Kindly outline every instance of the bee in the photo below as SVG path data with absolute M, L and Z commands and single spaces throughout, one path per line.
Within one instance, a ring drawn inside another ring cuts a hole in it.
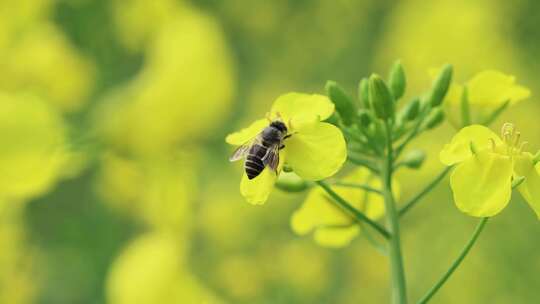
M 239 147 L 229 159 L 232 162 L 245 158 L 244 167 L 247 176 L 250 180 L 256 177 L 268 166 L 277 173 L 279 161 L 279 150 L 284 149 L 284 140 L 291 136 L 288 132 L 286 124 L 279 120 L 274 120 L 257 135 L 251 140 Z

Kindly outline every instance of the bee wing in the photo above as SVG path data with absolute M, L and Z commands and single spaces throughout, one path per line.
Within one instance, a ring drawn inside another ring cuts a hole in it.
M 279 145 L 274 145 L 268 149 L 266 154 L 262 159 L 263 165 L 268 166 L 277 173 L 277 170 L 279 162 Z
M 260 142 L 260 140 L 259 135 L 251 140 L 245 143 L 236 149 L 229 159 L 232 162 L 237 161 L 246 157 L 251 147 L 254 143 Z

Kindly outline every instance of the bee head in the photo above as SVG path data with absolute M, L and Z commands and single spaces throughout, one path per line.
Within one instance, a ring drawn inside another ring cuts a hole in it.
M 277 129 L 283 133 L 286 133 L 287 131 L 287 129 L 286 124 L 279 120 L 275 120 L 270 123 L 270 126 Z

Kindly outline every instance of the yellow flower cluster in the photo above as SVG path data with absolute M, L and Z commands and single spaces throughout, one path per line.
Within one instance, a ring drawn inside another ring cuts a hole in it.
M 114 262 L 107 280 L 107 301 L 112 304 L 133 303 L 221 303 L 218 299 L 198 281 L 188 268 L 187 253 L 192 224 L 193 202 L 197 195 L 198 148 L 193 142 L 205 138 L 220 123 L 227 112 L 234 91 L 235 79 L 229 52 L 221 30 L 214 20 L 191 6 L 177 1 L 121 1 L 111 1 L 116 33 L 127 48 L 134 52 L 141 52 L 144 56 L 143 66 L 133 79 L 106 94 L 95 113 L 95 129 L 106 145 L 101 158 L 101 171 L 97 182 L 99 191 L 110 206 L 136 219 L 146 227 L 147 232 L 131 241 Z

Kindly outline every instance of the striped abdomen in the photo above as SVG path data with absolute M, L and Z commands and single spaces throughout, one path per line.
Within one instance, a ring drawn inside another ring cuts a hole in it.
M 245 165 L 244 164 L 245 169 L 248 179 L 252 179 L 256 177 L 264 170 L 265 166 L 262 160 L 266 154 L 268 149 L 264 144 L 254 144 L 250 149 L 246 158 Z

